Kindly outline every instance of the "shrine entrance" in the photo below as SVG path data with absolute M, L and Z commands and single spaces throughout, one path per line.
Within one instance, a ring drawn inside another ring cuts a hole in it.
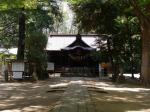
M 97 50 L 93 48 L 86 44 L 82 39 L 80 34 L 79 33 L 76 37 L 76 40 L 72 43 L 66 47 L 62 49 L 62 52 L 68 56 L 67 61 L 68 62 L 66 67 L 65 68 L 63 75 L 66 76 L 94 76 L 92 75 L 96 72 L 95 67 L 95 63 L 93 59 L 92 61 L 91 53 Z

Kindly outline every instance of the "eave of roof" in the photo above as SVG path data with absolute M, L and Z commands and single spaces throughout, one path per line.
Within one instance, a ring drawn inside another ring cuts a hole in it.
M 74 36 L 71 35 L 71 36 L 66 35 L 68 36 L 64 36 L 60 35 L 62 36 L 55 36 L 57 35 L 48 37 L 48 41 L 46 49 L 48 51 L 54 51 L 58 50 L 59 51 L 69 45 L 74 42 L 76 38 L 74 34 Z M 96 37 L 95 36 L 91 36 L 85 37 L 87 36 L 84 37 L 83 35 L 82 39 L 84 42 L 85 43 L 92 48 L 95 48 L 96 50 L 96 46 L 94 46 L 95 44 Z
M 97 49 L 90 47 L 77 46 L 73 46 L 75 47 L 66 47 L 61 50 L 67 50 L 65 51 L 69 50 L 73 50 L 79 48 L 85 50 L 92 51 Z

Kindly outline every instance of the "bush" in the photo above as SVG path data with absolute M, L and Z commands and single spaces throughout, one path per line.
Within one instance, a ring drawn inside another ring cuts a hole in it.
M 44 49 L 46 48 L 47 40 L 47 38 L 43 33 L 39 32 L 32 32 L 31 35 L 30 33 L 26 39 L 26 57 L 29 62 L 29 63 L 34 63 L 35 68 L 36 66 L 36 71 L 38 79 L 46 79 L 44 78 L 48 76 L 44 76 L 48 74 L 46 74 L 47 61 L 47 57 L 46 53 Z M 33 67 L 32 64 L 30 64 L 31 66 L 31 68 L 29 67 L 31 70 L 32 71 L 33 71 Z

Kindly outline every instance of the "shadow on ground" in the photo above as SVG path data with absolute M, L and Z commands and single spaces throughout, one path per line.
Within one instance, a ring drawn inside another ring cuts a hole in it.
M 82 81 L 86 82 L 81 85 L 85 87 L 86 87 L 90 96 L 90 100 L 94 106 L 94 110 L 89 112 L 150 112 L 150 89 L 144 88 L 140 86 L 131 85 L 125 84 L 114 84 L 110 82 L 105 82 L 97 80 L 99 79 L 93 78 L 68 78 L 62 77 L 64 78 L 59 78 L 55 77 L 45 81 L 40 81 L 36 83 L 24 82 L 2 83 L 0 83 L 0 112 L 47 112 L 51 110 L 53 108 L 62 105 L 60 100 L 63 96 L 65 91 L 67 88 L 70 81 Z M 69 101 L 74 102 L 74 98 L 67 97 Z M 82 101 L 77 101 L 78 103 L 82 103 Z M 80 112 L 86 112 L 88 111 L 84 110 Z M 84 97 L 84 94 L 79 92 L 80 95 L 81 93 Z M 89 101 L 88 99 L 85 100 Z

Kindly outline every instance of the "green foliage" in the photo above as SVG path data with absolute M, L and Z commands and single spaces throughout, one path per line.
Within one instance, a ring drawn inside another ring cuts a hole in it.
M 92 57 L 97 61 L 100 63 L 105 62 L 109 62 L 109 52 L 108 54 L 107 50 L 102 50 L 104 51 L 96 52 L 92 53 Z
M 113 52 L 115 61 L 118 62 L 119 62 L 120 65 L 125 68 L 125 71 L 130 71 L 134 68 L 139 71 L 140 64 L 141 60 L 141 45 L 139 25 L 138 19 L 135 17 L 130 16 L 128 17 L 124 16 L 122 17 L 118 17 L 116 20 L 116 26 L 119 32 L 119 34 L 113 38 L 113 44 L 114 48 Z
M 24 10 L 26 18 L 26 34 L 28 34 L 33 31 L 37 30 L 40 31 L 47 30 L 51 31 L 55 28 L 54 27 L 53 25 L 57 22 L 60 22 L 61 20 L 61 15 L 57 2 L 54 0 L 41 0 L 37 2 L 35 1 L 37 0 L 30 1 L 32 0 L 15 0 L 10 2 L 10 0 L 8 0 L 2 1 L 4 0 L 0 1 L 0 44 L 4 46 L 5 48 L 9 48 L 13 46 L 13 47 L 17 47 L 18 43 L 19 26 L 18 21 L 20 13 L 20 8 L 23 6 L 20 4 L 25 4 L 33 7 L 25 7 L 25 10 Z M 3 8 L 2 6 L 6 7 L 4 6 L 7 5 L 7 8 Z M 33 6 L 35 5 L 36 7 Z
M 139 3 L 141 6 L 145 6 L 150 4 L 150 0 L 139 0 Z
M 36 65 L 38 78 L 40 79 L 44 79 L 42 78 L 45 77 L 46 73 L 45 75 L 47 64 L 47 56 L 45 50 L 47 42 L 47 37 L 43 34 L 39 32 L 32 32 L 31 35 L 30 33 L 26 39 L 26 55 L 27 59 L 29 62 L 30 63 L 34 63 Z M 30 72 L 33 68 L 32 67 L 34 66 L 31 66 L 30 68 Z
M 18 24 L 17 11 L 13 10 L 11 11 L 4 11 L 0 13 L 0 44 L 4 46 L 5 48 L 9 48 L 13 46 L 15 47 L 17 45 L 18 31 Z
M 109 1 L 97 0 L 85 0 L 87 1 L 74 2 L 73 1 L 72 8 L 76 15 L 75 22 L 77 25 L 78 23 L 79 30 L 83 30 L 85 32 L 89 32 L 104 33 L 108 33 L 113 32 L 113 27 L 109 27 L 114 25 L 114 18 L 116 18 L 117 14 L 117 7 Z
M 3 10 L 11 9 L 16 8 L 23 8 L 21 7 L 28 8 L 36 8 L 38 0 L 12 0 L 14 1 L 10 0 L 1 0 L 0 3 L 0 9 Z
M 47 30 L 45 29 L 53 30 L 54 28 L 54 24 L 57 22 L 61 22 L 61 18 L 62 16 L 59 10 L 59 8 L 56 2 L 52 1 L 52 3 L 46 4 L 38 4 L 37 9 L 26 11 L 27 15 L 26 13 L 27 17 L 27 32 L 33 31 L 34 30 L 38 30 L 42 31 L 43 29 Z
M 7 52 L 0 52 L 0 65 L 5 64 L 6 59 L 16 59 L 16 55 L 12 54 L 7 54 Z
M 54 24 L 54 18 L 48 15 L 48 11 L 45 11 L 41 9 L 36 9 L 36 10 L 29 12 L 27 16 L 28 16 L 27 25 L 27 32 L 29 32 L 35 30 L 41 30 L 42 32 L 42 29 L 48 29 L 46 28 L 52 29 L 52 25 Z
M 107 35 L 106 41 L 108 39 L 110 40 L 109 49 L 107 44 L 102 44 L 102 39 L 97 39 L 97 44 L 100 49 L 100 51 L 97 55 L 98 58 L 99 56 L 100 61 L 109 61 L 111 58 L 115 65 L 124 67 L 128 67 L 128 69 L 130 72 L 132 67 L 133 69 L 133 63 L 135 66 L 135 68 L 138 68 L 141 58 L 140 52 L 141 47 L 140 34 L 140 28 L 138 19 L 134 15 L 132 8 L 127 0 L 76 0 L 71 0 L 71 2 L 72 8 L 76 15 L 75 21 L 78 25 L 79 29 L 83 31 L 84 32 L 92 32 L 100 34 L 103 34 Z
M 38 32 L 34 32 L 30 34 L 29 34 L 27 38 L 26 39 L 26 43 L 27 55 L 27 59 L 32 62 L 39 63 L 45 62 L 43 61 L 46 60 L 46 57 L 44 49 L 46 48 L 47 41 L 47 37 L 43 34 Z

